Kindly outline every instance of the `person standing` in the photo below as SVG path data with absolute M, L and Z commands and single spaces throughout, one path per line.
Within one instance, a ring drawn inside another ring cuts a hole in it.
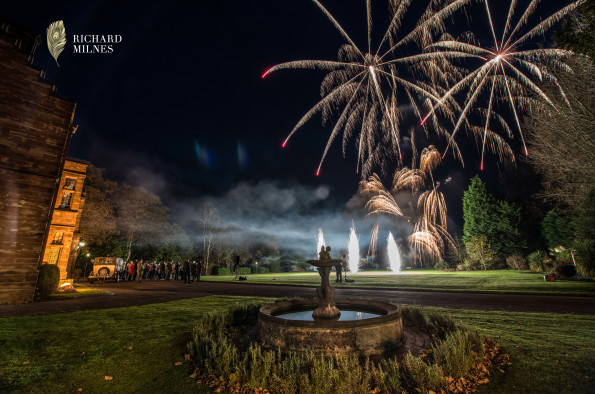
M 239 274 L 240 258 L 240 256 L 239 255 L 235 255 L 234 258 L 234 265 L 233 269 L 235 273 L 235 278 L 233 279 L 237 279 Z
M 133 261 L 130 261 L 128 265 L 128 281 L 132 281 L 133 279 L 134 274 L 135 266 Z
M 336 275 L 336 282 L 338 283 L 342 283 L 342 263 L 340 262 L 335 265 Z
M 189 284 L 190 282 L 190 263 L 188 259 L 187 259 L 182 266 L 182 275 L 185 284 Z
M 159 266 L 159 279 L 164 279 L 165 277 L 165 262 L 162 261 Z
M 136 271 L 136 281 L 137 283 L 141 283 L 143 274 L 143 268 L 144 264 L 142 259 L 137 262 Z
M 202 271 L 204 267 L 202 261 L 199 261 L 197 268 L 198 281 L 202 280 L 201 279 Z
M 175 270 L 174 268 L 175 273 L 175 277 L 174 278 L 176 281 L 179 280 L 180 272 L 181 265 L 179 261 L 178 260 L 175 264 Z
M 197 270 L 197 265 L 195 261 L 194 260 L 191 264 L 191 270 L 193 281 L 194 282 L 196 282 Z

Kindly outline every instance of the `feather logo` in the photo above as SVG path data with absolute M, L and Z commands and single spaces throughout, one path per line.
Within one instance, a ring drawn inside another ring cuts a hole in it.
M 61 19 L 60 21 L 56 21 L 50 24 L 46 31 L 47 37 L 47 43 L 50 54 L 53 56 L 59 67 L 58 61 L 58 57 L 64 49 L 67 40 L 66 37 L 65 27 L 63 22 Z

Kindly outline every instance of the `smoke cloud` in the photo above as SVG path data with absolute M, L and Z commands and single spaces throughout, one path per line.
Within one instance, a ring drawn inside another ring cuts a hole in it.
M 206 197 L 180 204 L 172 209 L 172 219 L 187 229 L 196 228 L 201 219 L 201 206 L 208 201 L 215 205 L 218 211 L 220 232 L 215 235 L 219 240 L 234 244 L 268 242 L 273 241 L 283 250 L 292 250 L 298 252 L 308 258 L 315 258 L 318 229 L 322 228 L 327 245 L 332 247 L 331 255 L 338 258 L 346 249 L 349 236 L 350 224 L 354 222 L 359 238 L 360 256 L 365 257 L 368 250 L 370 233 L 378 219 L 374 217 L 366 217 L 365 202 L 358 192 L 345 202 L 337 202 L 332 196 L 332 189 L 326 185 L 312 187 L 299 184 L 287 185 L 272 181 L 263 181 L 256 183 L 240 183 L 220 197 Z M 383 217 L 381 226 L 386 230 L 382 234 L 390 229 L 398 240 L 400 236 L 404 238 L 411 230 L 409 223 L 398 224 Z M 379 245 L 384 248 L 385 241 L 380 234 Z

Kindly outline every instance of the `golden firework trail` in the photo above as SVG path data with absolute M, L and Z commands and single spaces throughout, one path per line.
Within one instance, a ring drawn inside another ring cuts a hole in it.
M 356 145 L 358 150 L 356 171 L 361 173 L 364 178 L 368 176 L 377 160 L 375 154 L 379 141 L 386 141 L 401 162 L 403 157 L 401 143 L 401 125 L 402 117 L 401 106 L 404 102 L 412 104 L 421 120 L 421 113 L 411 93 L 435 104 L 440 100 L 439 91 L 428 84 L 420 83 L 415 73 L 419 73 L 421 77 L 431 74 L 439 74 L 436 69 L 445 55 L 436 53 L 422 54 L 414 56 L 401 56 L 402 48 L 409 45 L 428 46 L 431 42 L 431 36 L 444 31 L 444 20 L 472 0 L 428 0 L 425 10 L 412 30 L 401 35 L 402 22 L 408 15 L 411 0 L 389 0 L 392 16 L 389 25 L 376 49 L 372 50 L 372 13 L 371 0 L 366 0 L 367 30 L 367 49 L 360 49 L 331 13 L 317 0 L 312 0 L 347 42 L 338 50 L 338 60 L 298 60 L 279 64 L 269 69 L 262 75 L 263 79 L 272 72 L 283 69 L 321 69 L 328 72 L 321 84 L 321 100 L 310 109 L 298 122 L 283 142 L 283 148 L 295 132 L 315 115 L 320 113 L 324 123 L 330 120 L 339 108 L 338 116 L 323 152 L 316 174 L 319 175 L 322 164 L 335 138 L 343 131 L 343 154 L 352 135 L 357 134 Z M 448 105 L 440 105 L 440 112 L 453 113 Z
M 540 5 L 541 0 L 532 0 L 515 23 L 515 13 L 517 13 L 517 0 L 510 0 L 507 17 L 500 37 L 493 24 L 489 0 L 483 0 L 493 41 L 488 48 L 475 43 L 473 33 L 467 33 L 460 39 L 455 39 L 447 35 L 440 41 L 428 46 L 427 49 L 437 51 L 451 61 L 467 57 L 480 58 L 483 64 L 470 72 L 441 95 L 441 99 L 433 105 L 422 121 L 422 125 L 430 118 L 436 118 L 436 111 L 448 104 L 452 108 L 452 97 L 460 93 L 464 96 L 463 105 L 449 140 L 449 144 L 442 157 L 447 153 L 449 145 L 455 147 L 454 138 L 464 123 L 468 123 L 467 117 L 474 111 L 484 118 L 484 127 L 477 127 L 468 125 L 471 131 L 481 142 L 481 169 L 484 169 L 484 155 L 487 147 L 496 152 L 502 161 L 505 156 L 514 160 L 510 147 L 502 137 L 490 129 L 490 122 L 495 121 L 511 138 L 513 134 L 507 123 L 493 108 L 498 101 L 507 101 L 513 113 L 517 130 L 523 145 L 524 155 L 528 153 L 519 119 L 519 112 L 545 103 L 554 107 L 552 100 L 539 88 L 538 83 L 545 79 L 556 85 L 562 95 L 566 99 L 565 95 L 550 67 L 570 68 L 561 61 L 572 51 L 552 48 L 536 48 L 535 44 L 531 45 L 531 39 L 542 34 L 568 14 L 583 4 L 586 0 L 578 0 L 560 9 L 533 27 L 527 30 L 530 18 Z M 484 96 L 483 91 L 489 91 L 489 99 L 487 108 L 478 108 L 477 104 Z
M 368 198 L 366 207 L 370 215 L 378 215 L 385 214 L 408 220 L 415 220 L 413 233 L 409 238 L 410 245 L 416 252 L 416 261 L 420 261 L 423 255 L 434 261 L 441 259 L 447 246 L 452 246 L 454 241 L 447 231 L 447 209 L 443 194 L 438 191 L 431 172 L 441 163 L 441 156 L 434 146 L 430 145 L 421 152 L 420 159 L 420 169 L 412 169 L 405 167 L 396 171 L 390 191 L 385 188 L 378 175 L 374 174 L 360 184 L 361 193 Z M 414 218 L 405 216 L 395 198 L 396 193 L 409 189 L 416 198 L 417 207 Z M 375 249 L 378 230 L 378 226 L 374 227 L 371 236 L 372 240 L 371 244 Z M 425 186 L 428 178 L 430 179 L 431 188 L 418 195 L 418 191 Z
M 367 255 L 372 257 L 372 260 L 375 260 L 377 252 L 377 243 L 378 237 L 379 223 L 376 223 L 371 232 L 370 237 L 370 244 Z

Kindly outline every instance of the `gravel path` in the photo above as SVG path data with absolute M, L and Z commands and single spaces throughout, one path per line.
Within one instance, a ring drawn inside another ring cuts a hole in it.
M 249 284 L 241 283 L 200 282 L 186 285 L 179 281 L 145 281 L 139 284 L 131 282 L 89 285 L 91 287 L 111 291 L 112 295 L 39 302 L 16 305 L 0 305 L 0 317 L 38 315 L 141 305 L 214 295 L 259 296 L 268 297 L 315 297 L 314 287 Z M 362 298 L 401 303 L 466 309 L 564 313 L 595 314 L 595 297 L 571 296 L 490 294 L 443 292 L 366 289 L 349 289 L 341 288 L 336 290 L 336 298 Z

